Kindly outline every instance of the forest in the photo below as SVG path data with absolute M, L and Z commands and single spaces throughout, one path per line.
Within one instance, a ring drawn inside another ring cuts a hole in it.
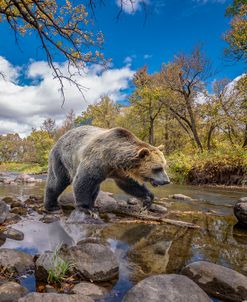
M 17 134 L 0 135 L 0 150 L 1 170 L 16 170 L 24 172 L 46 172 L 48 155 L 51 148 L 58 138 L 71 128 L 83 125 L 92 125 L 106 128 L 123 127 L 131 131 L 139 138 L 153 145 L 164 144 L 164 152 L 168 162 L 170 173 L 174 182 L 198 184 L 235 185 L 245 186 L 247 182 L 246 170 L 247 164 L 247 75 L 243 74 L 233 80 L 226 78 L 217 79 L 217 72 L 201 45 L 197 45 L 188 53 L 176 53 L 172 61 L 163 63 L 158 72 L 149 73 L 148 64 L 136 71 L 129 94 L 124 102 L 115 102 L 106 95 L 97 100 L 78 116 L 74 114 L 73 110 L 68 114 L 62 125 L 58 126 L 52 116 L 46 119 L 39 129 L 34 129 L 26 138 L 22 138 Z M 226 14 L 230 19 L 230 30 L 223 35 L 229 46 L 225 50 L 225 55 L 228 60 L 234 60 L 246 62 L 247 56 L 247 29 L 246 18 L 247 6 L 245 1 L 234 0 L 233 4 L 228 7 Z M 63 76 L 58 74 L 59 81 L 63 81 Z M 75 54 L 71 60 L 75 60 Z

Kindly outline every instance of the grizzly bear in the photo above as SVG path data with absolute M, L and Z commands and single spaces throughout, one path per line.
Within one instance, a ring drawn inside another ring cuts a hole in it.
M 47 211 L 59 211 L 58 198 L 68 185 L 72 184 L 76 205 L 79 210 L 92 210 L 100 188 L 100 184 L 107 178 L 111 178 L 115 180 L 116 184 L 127 193 L 138 198 L 142 199 L 144 207 L 149 207 L 154 199 L 154 195 L 150 192 L 144 183 L 149 182 L 154 186 L 162 185 L 170 183 L 169 178 L 165 171 L 166 162 L 162 152 L 156 147 L 150 145 L 140 140 L 133 134 L 127 130 L 122 128 L 104 129 L 92 126 L 81 126 L 70 130 L 59 139 L 50 152 L 49 159 L 48 176 L 45 191 L 44 205 Z

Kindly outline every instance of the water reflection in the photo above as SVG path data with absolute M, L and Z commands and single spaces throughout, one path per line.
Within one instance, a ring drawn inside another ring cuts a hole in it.
M 176 227 L 171 225 L 125 224 L 116 223 L 100 225 L 66 224 L 64 220 L 46 224 L 38 221 L 38 217 L 34 217 L 30 220 L 24 220 L 13 226 L 24 232 L 25 236 L 23 241 L 6 240 L 2 247 L 19 249 L 32 254 L 42 253 L 46 250 L 53 250 L 61 243 L 72 245 L 85 238 L 90 237 L 102 238 L 107 240 L 119 259 L 120 267 L 119 279 L 108 296 L 102 302 L 120 302 L 127 290 L 140 280 L 152 274 L 169 273 L 177 273 L 186 265 L 197 260 L 206 260 L 226 266 L 247 275 L 247 260 L 246 256 L 247 242 L 247 231 L 236 224 L 232 209 L 235 202 L 247 194 L 242 191 L 234 191 L 218 189 L 210 189 L 188 186 L 182 186 L 172 185 L 165 188 L 154 189 L 157 197 L 166 197 L 171 194 L 178 193 L 185 194 L 198 199 L 191 201 L 174 201 L 166 200 L 172 218 L 193 222 L 198 224 L 201 228 L 196 230 Z M 44 183 L 32 185 L 0 185 L 0 196 L 15 195 L 23 197 L 30 195 L 42 195 Z M 112 192 L 118 197 L 126 198 L 112 182 L 108 181 L 101 186 L 104 190 Z

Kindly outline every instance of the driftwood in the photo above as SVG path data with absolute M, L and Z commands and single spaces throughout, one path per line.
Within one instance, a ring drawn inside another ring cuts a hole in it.
M 114 213 L 118 215 L 122 215 L 137 218 L 134 220 L 124 220 L 119 222 L 122 223 L 137 223 L 137 219 L 141 222 L 153 224 L 169 224 L 181 227 L 185 227 L 193 229 L 198 229 L 201 227 L 197 225 L 192 223 L 176 220 L 165 218 L 147 213 L 141 212 L 140 210 L 134 209 L 136 207 L 130 206 L 132 207 L 127 207 L 121 206 L 114 210 Z

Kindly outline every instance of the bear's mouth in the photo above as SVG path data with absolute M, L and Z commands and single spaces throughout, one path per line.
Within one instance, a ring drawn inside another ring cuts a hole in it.
M 150 182 L 153 187 L 158 187 L 159 185 L 155 180 L 151 179 L 150 178 Z

